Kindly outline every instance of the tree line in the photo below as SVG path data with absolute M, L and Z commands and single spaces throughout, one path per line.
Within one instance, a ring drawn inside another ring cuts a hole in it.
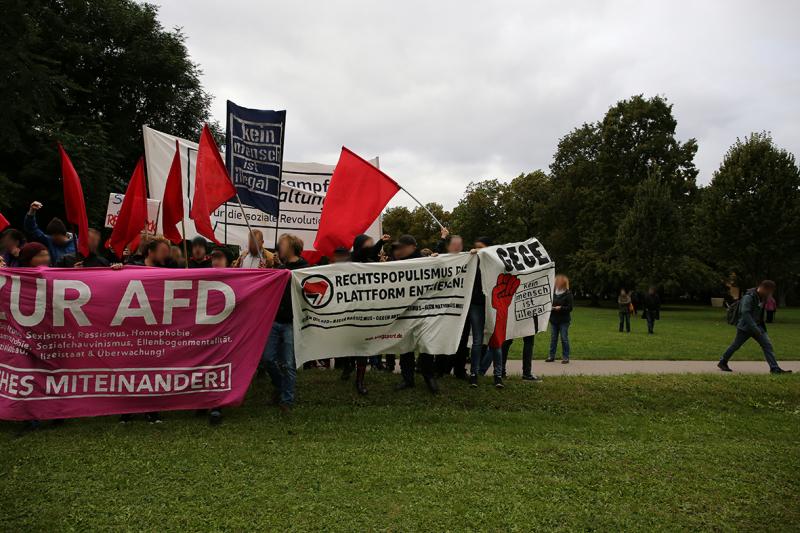
M 470 183 L 458 204 L 450 213 L 434 202 L 427 205 L 442 222 L 469 242 L 484 234 L 499 242 L 520 241 L 532 236 L 540 238 L 556 261 L 559 270 L 569 274 L 577 291 L 595 299 L 615 293 L 620 287 L 639 289 L 655 286 L 669 296 L 697 299 L 726 295 L 729 284 L 747 289 L 764 277 L 778 281 L 780 301 L 797 301 L 800 278 L 800 171 L 792 153 L 775 145 L 769 133 L 757 132 L 735 141 L 726 154 L 708 186 L 701 187 L 696 184 L 697 170 L 694 163 L 697 140 L 678 141 L 675 134 L 677 123 L 667 98 L 637 95 L 614 104 L 600 121 L 581 125 L 561 138 L 549 169 L 522 174 L 506 182 L 492 178 Z M 384 229 L 391 234 L 413 233 L 423 246 L 434 247 L 439 238 L 439 229 L 422 208 L 390 208 L 383 217 Z
M 616 291 L 619 286 L 638 287 L 655 284 L 669 294 L 697 297 L 723 293 L 726 282 L 746 288 L 765 276 L 779 282 L 781 300 L 798 298 L 800 268 L 800 178 L 793 154 L 776 146 L 768 133 L 754 133 L 733 143 L 708 187 L 697 187 L 696 140 L 678 141 L 672 108 L 665 98 L 639 96 L 618 102 L 599 121 L 579 126 L 560 139 L 550 168 L 520 175 L 511 180 L 489 179 L 470 183 L 458 205 L 450 212 L 434 202 L 427 206 L 448 226 L 469 241 L 483 234 L 506 243 L 537 235 L 580 291 L 597 296 Z M 53 178 L 60 174 L 55 146 L 61 140 L 80 172 L 90 220 L 99 226 L 103 218 L 109 193 L 122 191 L 142 150 L 142 124 L 186 138 L 197 138 L 201 124 L 209 122 L 218 137 L 220 127 L 210 119 L 211 96 L 201 87 L 199 66 L 190 60 L 181 31 L 161 27 L 155 5 L 127 0 L 6 0 L 0 20 L 0 98 L 5 116 L 0 121 L 0 209 L 10 220 L 21 220 L 32 197 L 46 205 L 42 218 L 63 214 L 63 200 Z M 391 234 L 412 233 L 426 246 L 434 247 L 440 231 L 423 209 L 393 208 L 384 215 L 384 226 Z

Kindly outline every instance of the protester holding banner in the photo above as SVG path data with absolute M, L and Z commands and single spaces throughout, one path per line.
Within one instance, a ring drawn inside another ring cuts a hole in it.
M 136 261 L 132 264 L 138 266 L 159 267 L 164 268 L 167 262 L 170 258 L 170 242 L 162 237 L 155 237 L 148 241 L 144 253 L 143 259 Z M 159 412 L 152 411 L 145 413 L 145 420 L 151 424 L 159 424 L 163 421 Z M 133 414 L 122 414 L 119 420 L 121 424 L 127 424 L 133 420 Z
M 569 363 L 570 357 L 570 346 L 568 332 L 571 321 L 571 313 L 573 309 L 573 296 L 570 290 L 568 276 L 560 274 L 555 277 L 552 309 L 550 317 L 551 333 L 549 354 L 545 362 L 554 362 L 556 354 L 558 340 L 560 336 L 562 347 L 562 364 Z
M 268 250 L 264 248 L 264 244 L 263 233 L 259 230 L 253 230 L 248 237 L 248 249 L 234 261 L 232 266 L 235 268 L 247 268 L 251 269 L 262 268 L 273 268 L 275 261 L 274 255 Z
M 77 241 L 73 234 L 68 232 L 66 226 L 62 220 L 58 218 L 53 218 L 48 224 L 44 233 L 38 226 L 36 216 L 37 211 L 42 208 L 42 203 L 35 201 L 31 203 L 28 213 L 25 215 L 24 228 L 30 239 L 44 244 L 48 249 L 52 264 L 57 263 L 64 255 L 77 253 Z
M 475 389 L 478 385 L 478 375 L 483 375 L 491 362 L 487 361 L 485 367 L 481 364 L 484 357 L 485 297 L 483 291 L 481 273 L 480 267 L 476 271 L 475 281 L 473 286 L 468 317 L 472 336 L 471 358 L 469 384 Z M 474 243 L 471 253 L 476 254 L 478 250 L 492 245 L 492 240 L 488 237 L 479 237 Z
M 295 401 L 296 365 L 294 351 L 292 299 L 291 286 L 287 284 L 266 344 L 264 354 L 264 362 L 275 390 L 273 398 L 283 413 L 287 413 L 291 411 Z M 303 241 L 294 235 L 288 234 L 282 234 L 278 240 L 278 253 L 281 264 L 280 268 L 291 270 L 295 270 L 310 266 L 302 256 L 303 248 Z
M 102 254 L 103 250 L 101 245 L 102 237 L 100 231 L 94 228 L 89 228 L 88 233 L 88 239 L 89 253 L 88 257 L 83 257 L 78 253 L 64 255 L 54 266 L 67 268 L 80 267 L 88 268 L 107 267 L 111 264 Z
M 211 260 L 208 254 L 208 243 L 203 237 L 198 236 L 191 240 L 191 254 L 188 260 L 188 268 L 207 268 L 211 267 Z
M 355 237 L 353 242 L 352 251 L 350 258 L 352 262 L 363 263 L 381 262 L 381 258 L 385 245 L 391 242 L 391 235 L 385 234 L 376 243 L 373 238 L 365 234 L 360 234 Z M 373 368 L 379 370 L 388 370 L 384 366 L 381 360 L 382 355 L 375 355 L 370 357 L 370 363 Z M 388 371 L 393 372 L 395 367 L 394 359 Z M 334 262 L 338 262 L 336 258 L 336 251 L 334 251 Z M 350 364 L 345 361 L 345 365 Z
M 211 267 L 214 268 L 226 268 L 230 267 L 232 259 L 230 251 L 224 247 L 214 249 L 210 255 Z
M 7 228 L 2 234 L 0 241 L 0 249 L 2 259 L 6 267 L 19 267 L 19 255 L 22 247 L 26 244 L 26 240 L 24 234 L 19 230 L 12 228 Z
M 417 248 L 417 241 L 412 235 L 402 235 L 392 247 L 392 261 L 400 261 L 420 258 L 421 255 Z M 397 387 L 397 391 L 415 387 L 415 372 L 416 368 L 415 353 L 414 351 L 400 354 L 400 367 L 402 379 L 401 383 Z M 434 356 L 426 353 L 420 353 L 418 362 L 420 371 L 430 392 L 434 394 L 438 393 L 439 387 L 434 374 Z
M 19 267 L 33 267 L 48 266 L 51 261 L 51 257 L 47 248 L 44 244 L 37 242 L 30 242 L 23 246 L 19 254 Z

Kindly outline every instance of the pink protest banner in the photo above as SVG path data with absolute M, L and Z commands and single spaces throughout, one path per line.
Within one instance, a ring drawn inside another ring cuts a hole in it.
M 0 269 L 0 419 L 13 420 L 65 418 L 167 410 L 199 409 L 240 404 L 255 372 L 290 273 L 282 270 L 208 269 L 165 269 L 127 266 L 121 270 L 101 269 Z

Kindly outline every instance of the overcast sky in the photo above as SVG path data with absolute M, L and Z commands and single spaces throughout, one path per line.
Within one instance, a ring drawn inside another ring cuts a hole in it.
M 697 138 L 700 147 L 696 158 L 700 183 L 707 183 L 734 139 L 760 129 L 772 131 L 776 143 L 800 156 L 800 2 L 794 1 L 581 1 L 349 1 L 161 0 L 160 19 L 166 28 L 182 27 L 191 56 L 203 69 L 203 86 L 215 97 L 211 112 L 224 127 L 226 98 L 246 107 L 288 110 L 284 160 L 335 163 L 342 144 L 365 157 L 380 156 L 381 168 L 422 200 L 439 202 L 449 209 L 455 205 L 469 182 L 493 177 L 506 181 L 521 173 L 549 167 L 558 139 L 583 122 L 599 120 L 614 102 L 635 94 L 665 95 L 674 106 L 679 139 Z M 392 204 L 412 205 L 401 192 Z

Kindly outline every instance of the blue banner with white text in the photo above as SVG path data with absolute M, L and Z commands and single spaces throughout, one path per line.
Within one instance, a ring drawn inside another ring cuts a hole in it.
M 279 195 L 280 193 L 286 111 L 257 110 L 241 107 L 227 100 L 226 164 L 230 176 L 243 204 L 277 217 L 279 212 Z

